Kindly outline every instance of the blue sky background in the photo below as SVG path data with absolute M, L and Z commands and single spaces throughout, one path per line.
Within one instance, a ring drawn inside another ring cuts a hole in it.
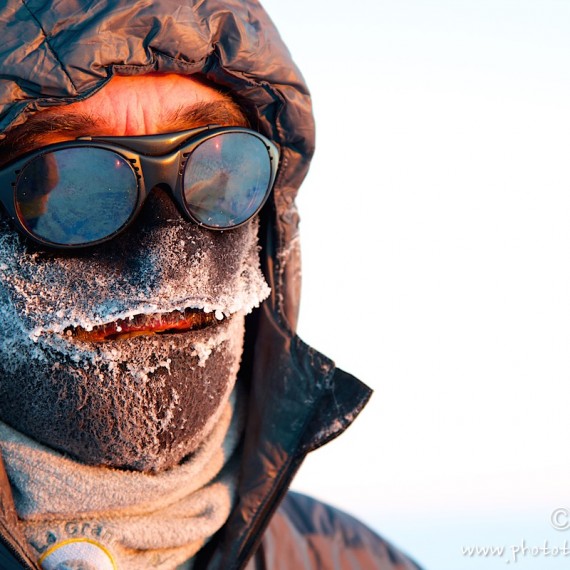
M 570 568 L 570 556 L 537 554 L 512 559 L 513 549 L 570 542 L 570 533 L 554 530 L 549 521 L 554 508 L 570 509 L 568 436 L 570 429 L 570 3 L 562 0 L 378 0 L 328 1 L 266 0 L 263 4 L 274 19 L 312 89 L 318 129 L 318 147 L 313 166 L 300 194 L 304 267 L 303 301 L 299 331 L 303 338 L 375 389 L 373 401 L 344 436 L 309 458 L 294 486 L 357 515 L 417 558 L 428 568 L 446 570 L 513 568 L 544 570 Z M 502 546 L 507 549 L 503 556 L 472 557 L 461 555 L 462 546 Z

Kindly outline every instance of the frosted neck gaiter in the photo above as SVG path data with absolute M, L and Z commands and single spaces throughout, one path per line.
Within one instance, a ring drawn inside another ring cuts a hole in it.
M 191 567 L 191 558 L 226 521 L 234 499 L 239 466 L 236 450 L 243 424 L 242 406 L 237 406 L 235 390 L 212 431 L 189 459 L 172 468 L 156 474 L 83 465 L 31 439 L 0 422 L 0 447 L 24 533 L 44 570 L 139 570 L 143 569 L 168 570 Z

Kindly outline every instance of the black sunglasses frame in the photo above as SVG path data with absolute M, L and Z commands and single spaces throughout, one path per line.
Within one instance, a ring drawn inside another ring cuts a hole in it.
M 260 211 L 270 195 L 276 178 L 279 161 L 279 149 L 273 142 L 256 131 L 243 127 L 225 127 L 217 125 L 210 125 L 183 131 L 154 135 L 130 136 L 87 136 L 42 147 L 26 154 L 0 169 L 0 202 L 4 207 L 16 229 L 25 236 L 42 246 L 60 250 L 77 249 L 95 246 L 113 239 L 128 228 L 136 218 L 153 187 L 166 185 L 170 191 L 171 196 L 183 216 L 188 220 L 210 230 L 221 231 L 230 231 L 245 224 Z M 39 156 L 59 150 L 78 147 L 100 148 L 114 152 L 124 158 L 131 167 L 137 183 L 138 198 L 132 213 L 125 223 L 110 235 L 92 242 L 77 244 L 61 244 L 48 241 L 30 232 L 18 215 L 16 200 L 16 188 L 20 174 L 28 163 Z M 210 226 L 196 219 L 188 209 L 184 200 L 183 176 L 186 162 L 194 150 L 204 141 L 225 133 L 245 133 L 257 137 L 264 145 L 268 153 L 270 168 L 270 179 L 265 197 L 256 210 L 245 221 L 230 227 Z

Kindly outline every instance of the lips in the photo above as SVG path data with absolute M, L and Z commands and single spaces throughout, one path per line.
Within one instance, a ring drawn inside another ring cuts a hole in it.
M 132 317 L 96 326 L 89 330 L 79 326 L 68 327 L 62 332 L 66 336 L 84 342 L 98 342 L 122 340 L 138 336 L 142 336 L 179 333 L 201 329 L 218 324 L 223 318 L 219 320 L 214 312 L 207 313 L 198 309 L 187 309 L 183 311 L 176 310 L 168 313 L 158 314 L 139 314 Z

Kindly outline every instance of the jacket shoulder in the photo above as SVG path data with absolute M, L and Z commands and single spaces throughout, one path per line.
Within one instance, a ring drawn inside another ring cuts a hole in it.
M 250 568 L 263 568 L 269 570 L 288 570 L 292 568 L 303 570 L 420 570 L 419 566 L 354 517 L 309 497 L 293 492 L 289 492 L 268 526 L 259 549 Z

